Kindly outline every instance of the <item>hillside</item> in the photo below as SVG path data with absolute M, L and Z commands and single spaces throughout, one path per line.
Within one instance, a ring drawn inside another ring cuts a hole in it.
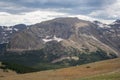
M 119 80 L 120 78 L 119 73 L 120 75 L 119 70 L 120 72 L 120 58 L 116 58 L 118 59 L 114 59 L 98 62 L 93 63 L 77 66 L 68 68 L 58 69 L 51 70 L 47 71 L 44 71 L 32 73 L 25 74 L 14 76 L 4 77 L 3 76 L 0 80 L 93 80 L 93 79 L 97 80 L 101 80 L 105 79 L 109 80 L 109 79 L 111 77 L 113 78 L 111 79 L 110 80 Z M 100 79 L 96 79 L 97 76 Z M 103 75 L 104 74 L 106 75 Z
M 117 45 L 117 43 L 113 43 L 119 41 L 117 37 L 113 35 L 111 39 L 114 38 L 114 41 L 108 41 L 108 39 L 107 37 L 111 30 L 114 32 L 115 32 L 113 28 L 112 30 L 111 27 L 109 32 L 109 27 L 102 28 L 97 24 L 99 23 L 95 23 L 88 21 L 82 20 L 75 17 L 66 17 L 62 18 L 57 18 L 32 25 L 29 28 L 22 31 L 16 34 L 11 38 L 9 43 L 8 44 L 7 52 L 4 53 L 4 55 L 0 55 L 0 60 L 3 61 L 7 61 L 17 63 L 19 63 L 23 65 L 32 67 L 36 67 L 41 70 L 41 65 L 45 64 L 44 63 L 48 65 L 58 65 L 64 67 L 69 66 L 73 66 L 87 63 L 114 58 L 119 57 L 119 49 L 117 46 L 117 48 L 111 45 L 111 43 Z M 119 30 L 117 33 L 118 33 L 119 36 Z M 44 68 L 45 70 L 47 69 L 45 68 Z
M 40 71 L 42 70 L 55 69 L 62 68 L 84 64 L 98 61 L 103 60 L 115 58 L 119 57 L 119 30 L 119 21 L 115 22 L 114 24 L 108 25 L 101 23 L 97 21 L 93 22 L 82 20 L 75 17 L 66 17 L 62 18 L 57 18 L 39 23 L 30 26 L 22 29 L 20 32 L 18 32 L 12 36 L 9 40 L 10 42 L 6 44 L 0 44 L 0 61 L 11 63 L 18 63 L 21 65 L 27 66 L 31 68 L 34 68 Z M 20 25 L 18 28 L 22 28 Z
M 23 30 L 28 28 L 28 26 L 24 24 L 16 24 L 18 25 L 10 26 L 0 26 L 0 44 L 7 43 L 9 42 L 13 35 L 17 34 L 19 32 L 23 31 Z
M 120 70 L 118 70 L 118 71 L 106 73 L 105 74 L 97 75 L 89 77 L 77 79 L 78 80 L 119 80 L 120 78 Z
M 8 69 L 3 69 L 4 66 L 6 66 L 1 63 L 3 62 L 0 62 L 0 78 L 12 75 L 16 75 L 16 72 L 12 70 Z
M 67 54 L 62 54 L 63 53 L 68 53 L 72 51 L 74 52 L 73 49 L 75 49 L 82 53 L 90 52 L 94 52 L 100 49 L 104 50 L 108 55 L 109 56 L 111 56 L 115 54 L 118 55 L 118 51 L 116 47 L 114 50 L 114 46 L 115 45 L 110 45 L 112 44 L 110 43 L 118 45 L 114 42 L 119 42 L 119 36 L 117 36 L 117 37 L 113 35 L 112 38 L 113 36 L 115 40 L 113 41 L 108 41 L 109 38 L 106 36 L 112 37 L 110 36 L 109 36 L 111 32 L 110 31 L 114 31 L 112 33 L 116 31 L 116 28 L 115 30 L 110 28 L 111 30 L 109 31 L 109 28 L 101 28 L 97 23 L 93 23 L 89 21 L 82 20 L 75 17 L 67 17 L 63 18 L 57 18 L 52 20 L 46 21 L 32 25 L 30 28 L 23 31 L 13 36 L 11 40 L 10 41 L 9 46 L 9 50 L 11 51 L 15 51 L 32 50 L 36 50 L 43 49 L 46 51 L 43 53 L 47 54 L 50 52 L 58 57 L 59 59 L 64 56 L 67 57 L 65 56 L 69 57 L 71 55 Z M 57 53 L 61 54 L 60 55 L 58 56 Z M 118 35 L 119 35 L 119 30 L 118 33 L 117 31 Z M 63 51 L 62 52 L 62 53 L 59 52 Z M 75 56 L 79 54 L 74 55 Z M 115 39 L 117 38 L 118 40 Z M 115 32 L 114 34 L 116 34 Z

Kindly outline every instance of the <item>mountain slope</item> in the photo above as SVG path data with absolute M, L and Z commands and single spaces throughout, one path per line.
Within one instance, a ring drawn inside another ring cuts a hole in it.
M 76 80 L 119 80 L 120 78 L 120 71 L 115 71 L 111 72 L 99 75 L 92 76 L 84 78 L 78 79 Z
M 116 20 L 116 21 L 108 25 L 106 24 L 101 23 L 97 21 L 95 21 L 95 24 L 99 27 L 101 27 L 97 29 L 99 29 L 99 33 L 101 37 L 100 38 L 101 42 L 105 43 L 106 44 L 115 50 L 119 53 L 120 52 L 120 43 L 119 45 L 120 39 L 120 20 Z M 120 55 L 120 54 L 119 54 L 119 55 Z
M 11 37 L 17 33 L 22 31 L 23 30 L 28 28 L 26 27 L 29 27 L 24 24 L 17 24 L 19 25 L 9 26 L 0 26 L 0 44 L 7 43 L 10 41 Z
M 40 68 L 41 64 L 45 63 L 45 64 L 65 66 L 71 66 L 93 62 L 101 60 L 109 59 L 118 57 L 118 55 L 119 51 L 114 47 L 110 47 L 113 45 L 108 44 L 110 45 L 106 44 L 109 43 L 106 39 L 105 35 L 108 33 L 104 34 L 103 34 L 106 28 L 102 28 L 97 25 L 97 23 L 93 23 L 88 21 L 81 20 L 77 18 L 57 18 L 55 19 L 43 22 L 30 26 L 30 28 L 28 29 L 26 29 L 14 35 L 11 39 L 8 46 L 10 46 L 9 47 L 5 53 L 4 55 L 0 55 L 0 60 L 3 61 L 8 61 L 16 63 L 19 63 L 24 65 L 29 66 Z
M 62 44 L 60 45 L 67 48 L 71 47 L 75 48 L 83 52 L 87 52 L 84 50 L 88 50 L 88 52 L 92 52 L 97 50 L 99 48 L 105 51 L 109 54 L 110 53 L 117 53 L 116 51 L 107 45 L 102 42 L 101 41 L 100 36 L 100 31 L 98 30 L 96 25 L 88 21 L 80 20 L 77 18 L 57 18 L 52 20 L 40 23 L 33 25 L 31 28 L 20 33 L 15 35 L 10 42 L 10 50 L 31 50 L 40 49 L 45 47 L 47 43 L 51 43 L 56 41 L 57 42 Z
M 100 78 L 100 79 L 98 77 L 98 80 L 101 80 L 106 79 L 106 77 L 109 75 L 106 75 L 110 73 L 112 76 L 111 72 L 112 73 L 116 72 L 120 70 L 120 58 L 118 58 L 116 59 L 109 60 L 98 62 L 92 63 L 79 66 L 68 68 L 61 69 L 55 70 L 44 71 L 35 73 L 24 74 L 22 75 L 13 76 L 5 77 L 1 78 L 1 80 L 81 80 L 81 78 L 84 78 L 85 80 L 89 80 L 89 77 L 91 78 L 93 75 L 93 77 L 95 76 L 99 76 L 99 75 L 101 76 L 102 74 L 106 74 L 102 76 L 105 76 Z M 117 76 L 119 72 L 114 74 L 117 74 L 116 77 L 113 78 L 116 78 L 118 80 L 120 79 L 120 76 Z M 88 79 L 85 78 L 86 76 Z M 95 79 L 93 78 L 94 79 L 90 79 L 91 80 Z M 108 77 L 107 80 L 108 79 L 109 79 Z
M 5 64 L 4 66 L 1 61 L 0 63 L 0 80 L 3 76 L 4 77 L 12 75 L 16 75 L 16 72 L 12 70 L 8 69 L 4 69 Z

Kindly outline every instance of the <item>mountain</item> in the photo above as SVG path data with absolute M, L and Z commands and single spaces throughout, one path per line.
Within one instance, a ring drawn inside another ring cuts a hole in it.
M 71 68 L 56 69 L 52 70 L 44 71 L 37 72 L 24 74 L 20 75 L 19 73 L 19 75 L 15 75 L 4 77 L 0 77 L 1 80 L 120 80 L 120 58 L 116 58 L 118 59 L 114 59 L 102 61 L 88 64 L 78 66 L 70 67 Z
M 107 25 L 97 21 L 92 22 L 83 20 L 76 18 L 66 17 L 68 18 L 57 18 L 52 20 L 46 21 L 29 26 L 29 28 L 23 30 L 13 35 L 6 46 L 7 50 L 2 53 L 4 54 L 0 54 L 0 61 L 18 63 L 22 65 L 29 66 L 38 70 L 56 69 L 57 68 L 73 66 L 103 60 L 119 57 L 120 53 L 119 48 L 119 42 L 118 36 L 114 36 L 120 34 L 117 32 L 115 31 L 120 29 L 119 28 L 111 25 L 113 25 L 114 24 Z M 116 24 L 115 22 L 114 25 Z
M 48 47 L 53 47 L 53 45 L 59 45 L 59 49 L 65 49 L 65 48 L 69 49 L 71 47 L 77 49 L 82 52 L 87 52 L 85 51 L 91 52 L 95 51 L 99 48 L 106 51 L 108 54 L 113 52 L 117 54 L 117 50 L 115 50 L 111 47 L 114 45 L 109 46 L 110 42 L 112 42 L 115 46 L 114 41 L 113 43 L 111 39 L 109 42 L 109 44 L 106 38 L 110 37 L 107 35 L 111 35 L 110 32 L 110 31 L 115 29 L 111 28 L 105 28 L 99 27 L 99 25 L 92 23 L 88 21 L 80 20 L 77 18 L 58 18 L 53 20 L 52 20 L 36 24 L 31 26 L 32 27 L 28 29 L 23 31 L 18 34 L 17 34 L 11 39 L 10 44 L 10 50 L 35 50 L 44 48 L 50 46 Z M 120 40 L 115 40 L 118 41 Z M 109 29 L 109 33 L 108 31 Z M 116 39 L 116 36 L 115 37 Z
M 7 43 L 8 43 L 12 36 L 17 33 L 23 31 L 21 30 L 27 29 L 27 26 L 24 24 L 17 24 L 19 25 L 9 26 L 0 26 L 0 44 Z
M 108 25 L 99 22 L 96 22 L 97 25 L 100 26 L 101 28 L 99 32 L 100 32 L 100 35 L 102 35 L 100 39 L 103 43 L 107 44 L 109 46 L 118 52 L 118 53 L 120 53 L 120 43 L 119 42 L 120 42 L 120 20 L 116 20 L 116 21 Z M 120 55 L 120 54 L 119 55 Z

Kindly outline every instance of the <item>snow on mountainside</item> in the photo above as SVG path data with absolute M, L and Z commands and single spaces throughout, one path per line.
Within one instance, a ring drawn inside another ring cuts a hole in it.
M 98 21 L 96 21 L 92 22 L 101 28 L 109 28 L 112 27 L 108 25 L 100 22 Z
M 92 39 L 94 40 L 100 44 L 101 43 L 103 44 L 104 43 L 112 48 L 114 48 L 118 51 L 120 51 L 120 43 L 119 45 L 120 37 L 120 20 L 117 20 L 111 24 L 108 25 L 100 22 L 98 21 L 91 22 L 87 21 L 80 20 L 76 18 L 59 18 L 52 20 L 36 24 L 31 26 L 27 26 L 23 24 L 21 24 L 13 26 L 8 27 L 4 26 L 0 26 L 0 43 L 7 43 L 11 40 L 12 44 L 11 42 L 11 46 L 14 46 L 15 49 L 16 47 L 15 45 L 19 46 L 19 41 L 21 40 L 24 42 L 22 43 L 24 44 L 20 43 L 21 47 L 26 48 L 26 49 L 31 47 L 31 50 L 33 47 L 38 48 L 39 48 L 45 44 L 46 44 L 52 41 L 55 41 L 59 43 L 59 42 L 63 42 L 65 46 L 70 45 L 72 45 L 72 47 L 78 45 L 80 45 L 76 47 L 79 48 L 83 46 L 84 44 L 86 47 L 87 48 L 93 48 L 94 51 L 94 49 L 91 43 L 86 42 L 90 39 L 90 40 Z M 25 38 L 27 39 L 22 40 L 23 37 L 22 37 L 23 35 L 27 37 Z M 83 43 L 77 44 L 77 42 L 75 41 L 78 41 L 78 42 L 82 41 Z M 11 38 L 12 36 L 15 38 L 12 42 Z M 88 40 L 83 42 L 84 38 L 87 38 L 85 39 Z M 20 40 L 18 39 L 20 36 L 18 35 L 21 35 L 21 37 Z M 17 35 L 15 34 L 19 32 L 21 33 Z M 65 41 L 68 39 L 68 40 L 66 43 Z M 86 27 L 81 27 L 81 26 L 85 26 Z M 25 43 L 26 45 L 25 47 L 24 45 Z M 75 24 L 78 23 L 80 24 Z M 29 35 L 27 36 L 25 35 Z M 71 40 L 72 38 L 73 40 Z M 18 41 L 16 41 L 17 39 Z M 27 41 L 28 39 L 29 41 Z M 100 46 L 102 45 L 98 45 Z M 24 30 L 26 31 L 23 31 Z M 30 37 L 30 40 L 29 39 Z
M 44 42 L 45 43 L 52 41 L 56 41 L 59 42 L 63 40 L 62 38 L 55 37 L 57 36 L 55 34 L 53 38 L 49 38 L 48 36 L 44 39 L 42 39 Z
M 116 21 L 112 23 L 112 25 L 117 24 L 119 24 L 120 26 L 120 20 L 118 18 Z
M 30 28 L 23 24 L 19 24 L 14 26 L 8 26 L 10 27 L 6 26 L 0 26 L 0 44 L 4 43 L 8 43 L 10 38 L 12 38 L 10 37 L 18 32 L 20 32 L 25 29 L 29 29 Z M 112 27 L 117 26 L 119 27 L 120 23 L 120 20 L 119 19 L 114 22 L 108 25 L 98 21 L 94 21 L 93 23 L 97 25 L 99 28 L 105 29 L 112 28 L 110 27 L 114 26 Z M 45 37 L 47 38 L 43 38 L 44 43 L 51 41 L 55 41 L 59 42 L 63 40 L 62 38 L 59 38 L 55 36 L 52 38 L 47 37 L 49 38 Z M 111 31 L 112 31 L 112 30 L 111 29 Z
M 21 30 L 27 29 L 27 26 L 23 24 L 17 24 L 19 25 L 11 26 L 0 26 L 0 44 L 7 43 L 8 43 L 11 37 L 18 32 L 23 31 Z
M 105 51 L 109 53 L 112 52 L 117 53 L 117 50 L 119 53 L 119 46 L 120 45 L 116 46 L 117 43 L 115 42 L 119 42 L 119 41 L 116 36 L 114 37 L 114 41 L 110 40 L 109 38 L 114 36 L 114 35 L 111 31 L 115 32 L 114 28 L 113 30 L 112 27 L 112 26 L 104 24 L 100 22 L 96 21 L 93 22 L 81 20 L 77 18 L 58 18 L 51 20 L 42 22 L 31 26 L 29 29 L 22 32 L 14 36 L 10 42 L 10 50 L 15 50 L 19 49 L 24 50 L 31 50 L 44 48 L 46 45 L 52 47 L 52 45 L 56 46 L 60 41 L 61 48 L 66 47 L 66 48 L 70 48 L 71 47 L 76 49 L 76 48 L 81 51 L 89 50 L 90 52 L 95 51 L 99 48 L 104 50 Z M 23 41 L 22 42 L 22 43 L 19 42 Z M 113 39 L 112 37 L 111 39 Z

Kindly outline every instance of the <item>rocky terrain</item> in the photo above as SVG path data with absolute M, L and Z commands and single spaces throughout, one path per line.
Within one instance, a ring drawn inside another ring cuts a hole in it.
M 12 36 L 17 33 L 23 31 L 21 30 L 27 29 L 27 25 L 23 24 L 17 24 L 19 25 L 9 26 L 0 26 L 0 44 L 7 43 L 8 43 Z
M 14 35 L 9 39 L 9 43 L 7 45 L 5 54 L 1 54 L 0 59 L 2 61 L 8 61 L 16 63 L 19 63 L 23 65 L 30 66 L 40 69 L 40 70 L 49 69 L 48 66 L 51 68 L 59 68 L 64 65 L 64 67 L 72 66 L 91 62 L 119 57 L 120 55 L 119 40 L 120 36 L 120 20 L 117 20 L 111 24 L 107 25 L 97 21 L 92 22 L 78 19 L 79 18 L 75 18 L 69 17 L 71 18 L 57 18 L 52 20 L 46 21 L 29 26 L 29 28 L 23 30 Z M 49 66 L 53 65 L 52 66 L 52 67 Z M 42 65 L 44 64 L 45 66 Z
M 43 22 L 41 23 L 36 24 L 31 26 L 32 27 L 23 31 L 18 34 L 15 35 L 10 42 L 10 49 L 13 50 L 33 50 L 40 49 L 44 48 L 47 44 L 60 44 L 62 47 L 60 48 L 64 47 L 63 49 L 72 47 L 73 48 L 78 49 L 78 50 L 83 52 L 87 50 L 88 51 L 90 52 L 95 51 L 99 48 L 106 51 L 106 52 L 110 53 L 114 53 L 118 54 L 119 52 L 119 36 L 120 32 L 119 28 L 120 23 L 119 20 L 118 20 L 112 24 L 109 25 L 103 24 L 99 22 L 95 21 L 96 22 L 92 22 L 81 20 L 80 20 L 77 18 L 59 18 L 52 20 Z M 47 45 L 49 46 L 51 45 Z M 52 45 L 51 47 L 53 47 Z

